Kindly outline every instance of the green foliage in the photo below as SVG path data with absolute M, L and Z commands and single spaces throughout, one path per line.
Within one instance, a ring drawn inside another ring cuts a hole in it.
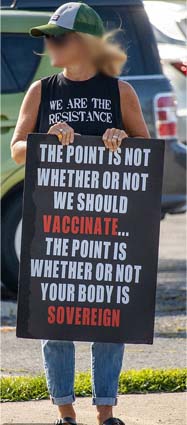
M 177 392 L 185 391 L 186 389 L 187 368 L 182 369 L 148 369 L 136 370 L 134 369 L 121 372 L 119 382 L 118 394 L 162 392 Z M 47 389 L 45 375 L 42 374 L 37 376 L 27 376 L 5 377 L 1 378 L 1 401 L 23 401 L 44 399 L 49 398 L 49 393 Z M 75 392 L 76 396 L 91 396 L 91 375 L 89 371 L 85 372 L 76 373 L 75 380 Z
M 186 375 L 187 369 L 150 369 L 134 370 L 134 369 L 126 372 L 122 372 L 120 377 L 119 384 L 119 393 L 123 394 L 127 393 L 166 392 L 170 392 L 185 391 L 186 387 Z
M 41 399 L 45 399 L 49 396 L 44 375 L 43 373 L 42 375 L 31 377 L 33 376 L 27 376 L 5 377 L 1 378 L 1 401 L 26 401 L 34 399 L 34 400 Z

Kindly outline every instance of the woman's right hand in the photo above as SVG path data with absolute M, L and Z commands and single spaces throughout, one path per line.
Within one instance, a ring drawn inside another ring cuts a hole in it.
M 62 145 L 67 145 L 74 142 L 74 129 L 67 124 L 66 122 L 62 121 L 63 122 L 59 122 L 51 126 L 48 131 L 48 134 L 53 134 L 57 135 L 58 138 L 60 143 L 64 144 Z

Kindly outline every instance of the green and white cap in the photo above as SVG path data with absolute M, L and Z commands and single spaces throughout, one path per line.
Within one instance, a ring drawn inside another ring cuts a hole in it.
M 30 29 L 29 32 L 33 37 L 42 36 L 46 34 L 53 35 L 58 35 L 73 31 L 85 33 L 100 37 L 104 34 L 104 28 L 103 21 L 93 8 L 84 3 L 78 2 L 70 2 L 60 6 L 54 13 L 51 17 L 47 24 L 35 27 Z

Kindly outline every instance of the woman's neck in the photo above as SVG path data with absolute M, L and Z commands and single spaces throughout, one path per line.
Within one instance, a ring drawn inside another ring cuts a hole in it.
M 67 78 L 71 80 L 78 81 L 83 81 L 91 78 L 97 73 L 97 69 L 92 65 L 80 64 L 81 65 L 69 66 L 63 69 L 63 75 Z

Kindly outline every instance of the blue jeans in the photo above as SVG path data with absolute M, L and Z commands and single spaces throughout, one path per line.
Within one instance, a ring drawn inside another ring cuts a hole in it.
M 51 340 L 41 340 L 43 364 L 49 393 L 52 403 L 57 405 L 72 404 L 75 400 L 74 385 L 75 363 L 75 346 L 73 341 Z M 91 372 L 92 382 L 92 405 L 117 405 L 117 396 L 119 376 L 121 370 L 125 345 L 124 343 L 113 343 L 91 342 L 91 360 L 92 368 Z

